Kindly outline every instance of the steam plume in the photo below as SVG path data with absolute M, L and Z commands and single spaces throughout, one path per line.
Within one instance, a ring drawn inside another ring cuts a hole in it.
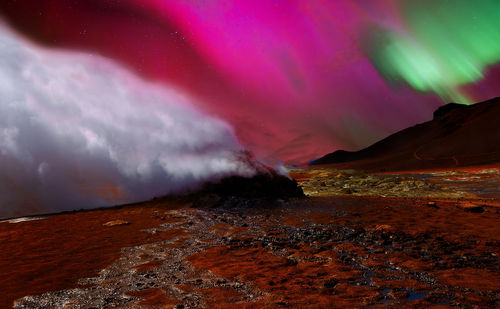
M 168 89 L 141 80 L 109 60 L 87 54 L 47 50 L 31 45 L 0 24 L 0 217 L 101 206 L 141 200 L 191 187 L 209 179 L 230 175 L 251 176 L 255 171 L 254 167 L 238 159 L 241 149 L 228 124 L 192 109 L 189 98 L 173 89 Z

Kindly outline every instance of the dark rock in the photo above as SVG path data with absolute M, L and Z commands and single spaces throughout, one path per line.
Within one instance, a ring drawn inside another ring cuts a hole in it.
M 480 213 L 484 212 L 484 208 L 481 206 L 476 206 L 474 207 L 468 207 L 464 208 L 465 211 L 475 213 Z
M 484 208 L 482 205 L 466 204 L 464 205 L 459 205 L 458 207 L 463 210 L 467 212 L 474 213 L 480 213 L 484 212 Z
M 441 118 L 453 110 L 461 109 L 466 107 L 466 105 L 455 103 L 449 103 L 438 108 L 433 114 L 433 119 Z
M 336 279 L 332 278 L 333 279 L 326 280 L 323 285 L 326 288 L 333 288 L 340 282 Z

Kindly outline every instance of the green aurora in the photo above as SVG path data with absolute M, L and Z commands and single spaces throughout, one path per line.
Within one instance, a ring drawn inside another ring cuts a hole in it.
M 404 29 L 392 30 L 379 28 L 371 29 L 366 37 L 365 48 L 372 62 L 381 75 L 389 81 L 398 82 L 402 80 L 418 91 L 427 92 L 432 91 L 439 95 L 445 102 L 452 101 L 467 104 L 472 103 L 468 96 L 460 90 L 460 86 L 475 82 L 481 79 L 487 67 L 500 61 L 500 0 L 426 0 L 412 1 L 402 1 L 399 8 L 404 22 Z

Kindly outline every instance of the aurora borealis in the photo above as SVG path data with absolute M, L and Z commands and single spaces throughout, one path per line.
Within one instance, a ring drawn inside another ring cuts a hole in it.
M 0 8 L 7 20 L 30 38 L 49 46 L 97 53 L 121 62 L 145 78 L 160 81 L 200 98 L 200 108 L 223 118 L 233 126 L 241 142 L 262 157 L 294 163 L 308 161 L 336 148 L 357 149 L 406 126 L 426 120 L 437 106 L 451 100 L 479 101 L 498 95 L 496 59 L 498 55 L 498 3 L 492 0 L 475 3 L 468 1 L 348 1 L 242 1 L 187 1 L 137 0 L 105 1 L 45 0 L 35 1 L 5 1 Z
M 462 95 L 459 86 L 476 82 L 484 77 L 484 72 L 487 67 L 500 61 L 500 2 L 493 0 L 487 0 L 481 1 L 477 4 L 464 0 L 455 1 L 410 1 L 402 3 L 401 10 L 405 28 L 401 31 L 388 29 L 383 30 L 375 28 L 367 36 L 367 50 L 375 65 L 388 80 L 402 79 L 415 89 L 421 91 L 432 91 L 438 94 L 445 102 L 452 101 L 460 103 L 473 103 L 473 100 L 467 98 L 467 94 Z
M 21 37 L 21 41 L 33 48 L 63 54 L 78 53 L 80 58 L 106 58 L 137 78 L 171 90 L 186 98 L 200 116 L 189 119 L 194 122 L 209 118 L 223 123 L 234 136 L 230 138 L 232 144 L 220 148 L 240 149 L 235 140 L 265 162 L 304 163 L 337 149 L 358 150 L 400 129 L 428 120 L 439 105 L 452 101 L 471 103 L 498 96 L 500 92 L 500 7 L 499 1 L 435 0 L 416 1 L 396 0 L 340 0 L 336 1 L 260 0 L 210 0 L 105 0 L 20 0 L 0 2 L 0 18 Z M 132 94 L 121 107 L 118 101 L 107 107 L 109 114 L 122 114 L 126 111 L 140 114 L 141 109 L 157 110 L 141 100 L 131 102 Z M 146 132 L 150 128 L 143 123 L 127 126 L 124 120 L 123 130 Z M 98 88 L 104 98 L 119 94 L 123 84 L 115 89 Z M 7 95 L 3 93 L 1 104 L 15 104 L 6 101 Z M 62 92 L 73 93 L 72 88 L 57 88 Z M 73 87 L 79 83 L 77 78 L 66 85 Z M 75 102 L 81 109 L 88 103 Z

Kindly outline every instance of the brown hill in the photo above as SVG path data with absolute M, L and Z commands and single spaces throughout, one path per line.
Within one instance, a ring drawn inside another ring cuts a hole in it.
M 494 163 L 500 161 L 500 98 L 495 98 L 487 101 L 468 106 L 452 103 L 443 106 L 436 110 L 432 120 L 400 131 L 364 149 L 354 152 L 339 150 L 311 162 L 310 165 L 332 165 L 337 168 L 348 169 L 358 169 L 370 171 L 431 169 Z

